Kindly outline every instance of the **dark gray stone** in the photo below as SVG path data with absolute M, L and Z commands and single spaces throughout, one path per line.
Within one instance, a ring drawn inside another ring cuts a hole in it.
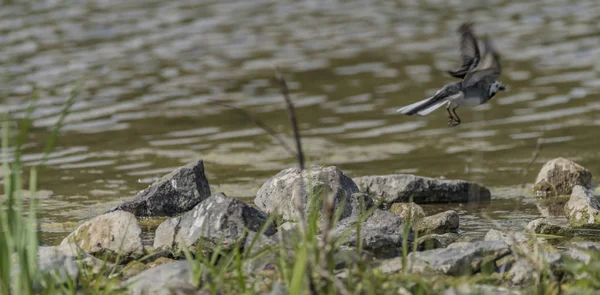
M 361 191 L 368 192 L 375 202 L 382 200 L 387 203 L 405 202 L 409 202 L 411 196 L 413 202 L 421 204 L 426 203 L 441 203 L 458 202 L 481 201 L 489 201 L 491 197 L 490 190 L 477 184 L 461 180 L 446 180 L 423 177 L 406 174 L 396 174 L 394 175 L 372 176 L 357 177 L 353 179 L 361 189 Z
M 375 257 L 382 258 L 387 258 L 399 255 L 403 246 L 404 226 L 404 222 L 402 218 L 388 211 L 376 209 L 369 217 L 360 224 L 360 235 L 364 249 L 371 252 Z M 333 237 L 340 237 L 347 233 L 342 243 L 347 246 L 356 247 L 357 231 L 356 227 L 358 220 L 357 218 L 348 218 L 339 222 L 333 232 Z M 413 240 L 413 234 L 411 229 L 407 238 L 408 246 L 410 246 Z
M 457 212 L 453 210 L 449 210 L 447 211 L 423 218 L 418 221 L 414 224 L 413 229 L 417 232 L 419 236 L 423 236 L 429 234 L 437 234 L 452 233 L 456 233 L 459 227 L 459 216 Z
M 341 219 L 352 215 L 353 207 L 357 207 L 350 197 L 359 190 L 355 183 L 342 172 L 339 168 L 334 166 L 326 167 L 313 165 L 307 170 L 302 171 L 298 168 L 290 168 L 283 170 L 276 175 L 265 182 L 259 190 L 254 201 L 258 208 L 270 214 L 274 214 L 282 216 L 284 220 L 298 220 L 300 213 L 298 210 L 298 201 L 299 199 L 305 215 L 308 214 L 310 201 L 309 196 L 313 195 L 318 197 L 318 201 L 321 201 L 324 194 L 328 194 L 333 195 L 334 207 L 336 211 L 339 205 L 343 204 Z M 311 188 L 307 189 L 310 183 Z
M 152 184 L 147 188 L 139 193 L 131 200 L 127 201 L 108 212 L 119 210 L 130 212 L 137 216 L 173 216 L 188 211 L 205 199 L 211 195 L 209 184 L 204 173 L 204 166 L 202 160 L 198 160 L 190 163 L 171 172 Z
M 157 228 L 156 238 L 154 242 L 154 247 L 163 250 L 173 249 L 177 251 L 182 251 L 184 247 L 195 253 L 199 246 L 203 249 L 212 249 L 219 244 L 223 250 L 231 249 L 239 242 L 243 243 L 248 232 L 258 232 L 268 219 L 268 215 L 235 198 L 219 193 L 208 198 L 181 217 L 172 218 L 167 220 Z M 270 224 L 263 233 L 269 237 L 276 232 L 274 224 Z
M 483 265 L 488 264 L 494 264 L 495 261 L 511 253 L 509 245 L 502 241 L 481 241 L 472 243 L 457 243 L 451 244 L 448 248 L 431 250 L 420 252 L 412 252 L 408 257 L 408 263 L 409 271 L 416 273 L 433 273 L 457 276 L 474 274 L 480 271 Z M 384 262 L 379 266 L 382 273 L 394 273 L 402 270 L 401 256 Z

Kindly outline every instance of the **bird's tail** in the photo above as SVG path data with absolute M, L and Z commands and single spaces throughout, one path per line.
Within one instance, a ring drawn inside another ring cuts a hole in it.
M 429 114 L 443 105 L 447 101 L 437 99 L 437 97 L 433 96 L 406 106 L 399 109 L 396 111 L 403 114 L 410 115 L 418 114 L 424 116 Z

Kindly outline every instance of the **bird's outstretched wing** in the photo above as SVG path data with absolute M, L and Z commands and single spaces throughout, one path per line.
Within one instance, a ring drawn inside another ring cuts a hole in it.
M 460 54 L 462 63 L 459 69 L 452 71 L 447 71 L 451 76 L 462 79 L 466 76 L 468 72 L 477 66 L 480 60 L 480 52 L 477 39 L 472 29 L 472 22 L 462 24 L 459 28 L 458 31 L 461 37 L 460 42 Z
M 469 87 L 474 85 L 483 79 L 489 79 L 490 81 L 494 81 L 500 76 L 501 72 L 500 55 L 495 49 L 490 39 L 486 36 L 484 39 L 484 52 L 480 61 L 476 67 L 468 72 L 461 83 L 463 88 Z

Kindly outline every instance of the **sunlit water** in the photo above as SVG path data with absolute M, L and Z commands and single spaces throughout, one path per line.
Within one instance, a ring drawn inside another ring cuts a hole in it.
M 502 226 L 521 227 L 541 214 L 533 202 L 515 201 L 511 198 L 530 194 L 519 185 L 532 182 L 543 161 L 563 155 L 580 163 L 596 174 L 600 171 L 599 153 L 600 93 L 600 2 L 595 0 L 565 1 L 409 1 L 65 1 L 55 0 L 1 6 L 0 11 L 0 54 L 3 97 L 0 109 L 22 118 L 36 84 L 41 98 L 34 114 L 36 127 L 28 139 L 24 160 L 30 166 L 39 163 L 46 138 L 77 79 L 84 77 L 84 90 L 61 132 L 56 147 L 40 180 L 44 240 L 53 244 L 71 231 L 76 223 L 96 215 L 126 199 L 169 171 L 194 159 L 203 158 L 212 191 L 245 198 L 252 197 L 266 179 L 295 162 L 269 135 L 232 111 L 210 103 L 208 99 L 220 99 L 249 111 L 276 129 L 290 142 L 292 138 L 282 97 L 273 78 L 273 66 L 279 66 L 287 78 L 298 113 L 304 146 L 311 163 L 340 166 L 348 176 L 402 173 L 471 180 L 493 188 L 495 202 L 482 206 L 446 205 L 424 206 L 429 215 L 449 208 L 461 211 L 461 230 L 479 236 L 492 226 L 489 216 Z M 427 97 L 444 84 L 453 81 L 444 71 L 458 67 L 458 37 L 454 30 L 465 20 L 475 21 L 477 34 L 490 34 L 502 54 L 503 70 L 501 81 L 509 85 L 511 91 L 497 95 L 489 104 L 472 109 L 458 109 L 464 124 L 454 128 L 446 127 L 446 112 L 442 109 L 427 117 L 409 117 L 395 113 L 396 108 Z M 522 176 L 540 137 L 544 142 L 542 152 L 526 177 Z

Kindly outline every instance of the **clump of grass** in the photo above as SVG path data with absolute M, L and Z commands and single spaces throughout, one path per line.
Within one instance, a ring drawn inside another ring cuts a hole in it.
M 38 93 L 36 89 L 32 98 L 23 120 L 19 122 L 19 131 L 13 148 L 12 159 L 9 159 L 9 151 L 11 147 L 11 133 L 8 114 L 4 115 L 2 123 L 2 165 L 3 171 L 4 193 L 0 211 L 0 294 L 34 294 L 36 287 L 42 287 L 46 290 L 50 291 L 54 290 L 56 274 L 41 274 L 38 269 L 39 224 L 37 218 L 38 205 L 36 197 L 38 168 L 33 166 L 29 172 L 29 209 L 26 213 L 23 202 L 26 191 L 23 187 L 23 176 L 25 172 L 21 160 L 22 149 L 32 123 L 31 117 L 34 111 L 38 98 Z M 45 147 L 42 165 L 55 146 L 56 138 L 64 120 L 79 93 L 79 83 L 78 83 L 61 112 L 58 120 Z

